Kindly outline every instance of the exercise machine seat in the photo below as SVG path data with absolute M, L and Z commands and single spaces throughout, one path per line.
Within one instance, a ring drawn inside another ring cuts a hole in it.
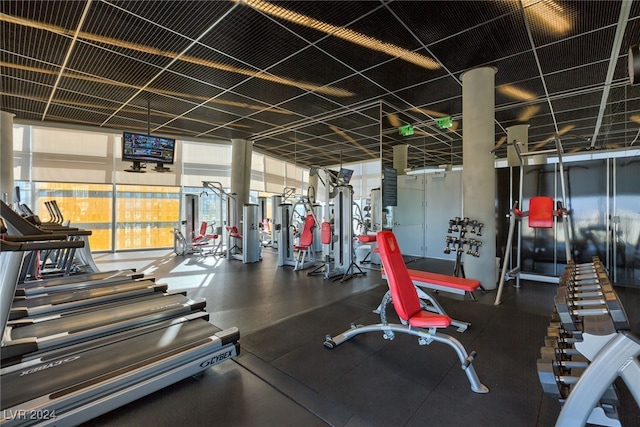
M 430 312 L 422 309 L 418 295 L 414 285 L 408 272 L 394 234 L 390 231 L 380 231 L 377 236 L 377 240 L 379 247 L 379 251 L 382 263 L 385 269 L 394 307 L 399 317 L 403 320 L 407 321 L 411 326 L 419 328 L 430 328 L 434 327 L 439 328 L 447 327 L 451 324 L 451 320 L 448 316 Z
M 192 242 L 194 244 L 204 244 L 208 242 L 210 240 L 215 240 L 219 237 L 218 236 L 217 234 L 213 234 L 207 233 L 208 224 L 205 220 L 201 224 L 201 226 L 199 231 L 199 235 L 193 237 Z
M 313 241 L 313 229 L 315 226 L 315 221 L 314 216 L 310 214 L 306 217 L 305 221 L 302 233 L 301 233 L 298 245 L 294 245 L 294 250 L 307 250 L 311 245 Z
M 553 198 L 545 196 L 538 196 L 530 199 L 529 206 L 529 228 L 553 228 L 554 202 Z
M 235 226 L 226 226 L 226 230 L 228 231 L 230 237 L 232 237 L 238 239 L 242 239 L 242 236 L 239 232 L 237 227 Z
M 359 235 L 358 238 L 361 243 L 369 243 L 376 242 L 378 236 L 369 234 L 365 234 L 363 235 Z

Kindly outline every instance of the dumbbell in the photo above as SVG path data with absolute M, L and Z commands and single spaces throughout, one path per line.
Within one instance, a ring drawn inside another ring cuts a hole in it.
M 566 331 L 571 332 L 579 330 L 576 324 L 580 321 L 575 317 L 582 316 L 610 315 L 616 330 L 629 330 L 630 327 L 626 313 L 622 305 L 615 292 L 606 292 L 603 298 L 591 299 L 576 299 L 568 298 L 566 294 L 566 287 L 560 287 L 555 298 L 555 307 L 563 327 Z
M 607 271 L 603 269 L 585 270 L 579 270 L 565 269 L 561 278 L 565 281 L 578 282 L 585 282 L 608 279 Z
M 478 236 L 482 236 L 483 228 L 484 228 L 484 224 L 482 223 L 478 223 L 476 231 L 476 235 Z
M 580 374 L 588 367 L 588 363 L 580 361 L 576 362 L 560 362 L 543 358 L 538 360 L 537 365 L 539 380 L 545 393 L 562 401 L 567 398 L 571 390 L 571 386 L 577 383 L 580 378 Z M 611 384 L 600 399 L 600 403 L 603 405 L 619 406 L 620 402 L 614 388 Z
M 565 288 L 567 297 L 575 299 L 582 298 L 604 298 L 606 294 L 614 291 L 612 284 L 604 284 L 596 286 L 588 286 L 584 287 L 580 286 L 564 286 L 561 288 Z
M 443 253 L 450 254 L 451 250 L 451 249 L 455 249 L 455 246 L 451 246 L 455 243 L 455 238 L 451 236 L 446 236 L 445 238 L 446 246 Z
M 466 253 L 475 257 L 479 257 L 479 247 L 482 246 L 482 242 L 478 241 L 474 239 L 471 239 L 468 241 L 469 247 Z
M 556 366 L 554 364 L 552 360 L 544 359 L 538 359 L 537 364 L 538 377 L 544 393 L 549 395 L 558 399 L 566 399 L 570 392 L 570 387 L 579 380 L 579 376 L 563 375 L 563 372 Z
M 545 346 L 540 348 L 541 358 L 560 360 L 564 361 L 571 360 L 586 361 L 587 359 L 583 357 L 581 353 L 577 350 L 573 348 L 565 348 L 550 346 Z
M 468 217 L 464 217 L 462 221 L 461 222 L 462 227 L 461 230 L 462 232 L 466 232 L 467 230 L 467 225 L 469 224 L 470 220 Z
M 584 284 L 562 283 L 560 285 L 561 287 L 565 287 L 573 292 L 610 292 L 614 289 L 608 281 L 604 281 L 594 284 Z
M 576 341 L 580 341 L 582 338 L 582 332 L 578 330 L 574 331 L 569 331 L 565 330 L 562 326 L 549 326 L 547 329 L 547 333 L 546 338 L 555 339 L 559 345 L 573 345 Z

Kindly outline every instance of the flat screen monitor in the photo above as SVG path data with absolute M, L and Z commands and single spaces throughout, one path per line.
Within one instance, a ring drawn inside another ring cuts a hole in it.
M 174 164 L 175 141 L 174 139 L 123 132 L 122 155 L 122 159 L 126 161 L 141 162 L 152 162 L 166 164 Z
M 349 169 L 341 168 L 339 171 L 338 176 L 339 179 L 344 185 L 348 185 L 351 179 L 353 174 L 353 170 Z

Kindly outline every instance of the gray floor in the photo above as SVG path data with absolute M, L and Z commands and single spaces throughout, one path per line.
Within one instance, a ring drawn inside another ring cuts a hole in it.
M 91 425 L 188 425 L 281 426 L 318 425 L 355 426 L 438 425 L 445 426 L 472 425 L 553 426 L 560 404 L 542 393 L 536 375 L 536 363 L 553 306 L 554 284 L 524 283 L 521 289 L 506 287 L 502 306 L 493 306 L 494 292 L 479 294 L 479 303 L 440 294 L 436 296 L 452 317 L 472 321 L 472 328 L 461 334 L 450 328 L 446 332 L 462 342 L 468 350 L 478 350 L 476 368 L 481 380 L 492 390 L 485 396 L 471 392 L 451 350 L 439 343 L 419 348 L 412 337 L 402 336 L 390 342 L 373 333 L 360 336 L 331 351 L 324 349 L 322 343 L 326 334 L 337 334 L 348 328 L 350 322 L 377 323 L 379 318 L 371 313 L 386 290 L 377 270 L 367 270 L 367 275 L 339 283 L 276 266 L 276 254 L 265 248 L 261 263 L 248 264 L 209 257 L 178 257 L 168 250 L 95 255 L 100 269 L 137 268 L 173 289 L 185 290 L 190 297 L 205 297 L 212 323 L 221 328 L 236 326 L 241 330 L 241 357 L 212 368 L 200 380 L 188 379 L 92 421 Z M 636 332 L 640 331 L 639 299 L 637 290 L 622 290 L 620 292 Z M 446 273 L 451 271 L 451 263 L 417 260 L 410 267 Z M 634 407 L 626 425 L 638 425 Z

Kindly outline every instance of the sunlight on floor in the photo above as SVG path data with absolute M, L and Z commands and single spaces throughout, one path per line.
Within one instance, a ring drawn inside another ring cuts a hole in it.
M 210 273 L 208 274 L 191 274 L 187 276 L 181 276 L 175 277 L 171 276 L 167 277 L 157 277 L 157 283 L 167 284 L 170 290 L 174 290 L 197 289 L 207 287 L 212 283 L 215 273 Z

